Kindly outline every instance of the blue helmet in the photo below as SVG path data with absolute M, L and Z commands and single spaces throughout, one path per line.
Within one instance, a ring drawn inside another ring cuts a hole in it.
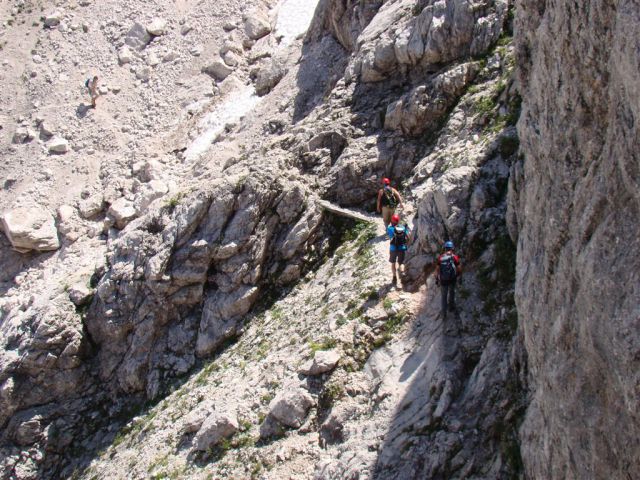
M 444 249 L 454 249 L 454 243 L 451 241 L 446 241 L 444 245 Z

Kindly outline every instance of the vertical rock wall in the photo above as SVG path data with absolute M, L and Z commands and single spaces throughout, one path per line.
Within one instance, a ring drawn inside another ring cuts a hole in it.
M 528 478 L 640 478 L 640 333 L 639 232 L 640 204 L 640 172 L 638 119 L 640 115 L 640 58 L 638 54 L 640 33 L 640 10 L 636 1 L 557 1 L 525 0 L 518 3 L 516 30 L 519 78 L 524 105 L 518 128 L 524 157 L 512 176 L 512 230 L 518 232 L 516 301 L 529 360 L 532 400 L 521 433 L 523 459 Z

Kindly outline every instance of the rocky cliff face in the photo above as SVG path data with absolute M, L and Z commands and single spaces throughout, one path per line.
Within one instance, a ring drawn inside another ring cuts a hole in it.
M 513 80 L 514 59 L 510 35 L 509 2 L 319 1 L 307 30 L 292 28 L 290 17 L 304 18 L 309 2 L 287 1 L 242 6 L 231 1 L 189 8 L 186 3 L 161 3 L 165 18 L 152 18 L 147 4 L 74 4 L 47 16 L 38 40 L 27 97 L 34 106 L 18 121 L 20 131 L 44 127 L 37 110 L 61 108 L 53 102 L 73 95 L 61 89 L 44 101 L 48 81 L 70 68 L 74 57 L 55 57 L 40 80 L 42 55 L 77 44 L 79 58 L 89 55 L 85 33 L 96 42 L 103 68 L 113 77 L 95 112 L 80 109 L 58 128 L 72 141 L 70 151 L 46 153 L 63 166 L 95 153 L 100 163 L 72 178 L 90 184 L 49 196 L 23 172 L 5 187 L 3 198 L 21 194 L 14 207 L 35 202 L 54 210 L 61 249 L 47 257 L 9 252 L 9 225 L 1 257 L 11 273 L 3 276 L 0 373 L 2 463 L 6 478 L 102 477 L 274 478 L 513 478 L 521 468 L 516 432 L 525 403 L 522 382 L 524 366 L 513 299 L 515 252 L 506 230 L 507 183 L 519 143 L 514 126 L 520 107 Z M 416 232 L 402 291 L 390 289 L 386 245 L 375 228 L 343 223 L 334 216 L 340 206 L 372 211 L 381 176 L 391 176 L 407 197 L 405 216 Z M 454 239 L 464 258 L 466 274 L 459 290 L 459 314 L 445 323 L 439 313 L 439 294 L 431 275 L 435 256 L 446 239 Z M 26 134 L 6 149 L 15 166 L 48 145 L 49 137 Z M 27 6 L 12 13 L 24 26 L 32 13 Z M 93 15 L 106 20 L 85 26 L 80 19 Z
M 639 476 L 638 443 L 640 383 L 638 349 L 640 345 L 638 292 L 639 202 L 638 118 L 640 107 L 637 93 L 640 81 L 636 39 L 639 32 L 637 3 L 622 1 L 560 2 L 526 1 L 518 2 L 516 34 L 518 57 L 518 76 L 525 107 L 518 128 L 524 157 L 514 169 L 512 197 L 513 229 L 518 235 L 518 261 L 516 295 L 520 323 L 529 360 L 532 399 L 521 433 L 526 474 L 531 478 L 635 478 Z

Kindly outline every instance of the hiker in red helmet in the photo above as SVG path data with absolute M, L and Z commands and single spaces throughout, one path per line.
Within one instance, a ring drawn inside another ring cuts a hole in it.
M 391 264 L 392 276 L 392 284 L 394 287 L 397 283 L 396 268 L 396 261 L 398 265 L 399 274 L 404 275 L 403 265 L 406 251 L 411 240 L 411 229 L 405 224 L 400 224 L 400 217 L 396 214 L 392 214 L 390 221 L 391 225 L 387 227 L 387 234 L 390 240 L 390 256 L 389 260 Z
M 386 229 L 388 228 L 392 216 L 395 212 L 397 206 L 403 207 L 403 201 L 401 196 L 397 190 L 391 186 L 389 178 L 382 178 L 383 188 L 379 189 L 377 200 L 377 212 L 382 214 L 383 221 Z

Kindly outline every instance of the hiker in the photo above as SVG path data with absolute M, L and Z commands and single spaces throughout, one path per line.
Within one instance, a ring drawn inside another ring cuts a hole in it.
M 441 304 L 444 320 L 447 316 L 447 311 L 456 312 L 455 301 L 455 291 L 456 281 L 462 272 L 460 260 L 459 256 L 454 253 L 454 245 L 452 241 L 447 241 L 444 245 L 444 252 L 438 256 L 436 264 L 436 284 L 441 287 L 442 297 L 442 302 Z
M 389 225 L 392 216 L 395 212 L 396 206 L 403 207 L 403 201 L 401 196 L 397 190 L 390 185 L 390 180 L 387 178 L 383 178 L 382 182 L 383 184 L 383 188 L 379 189 L 377 200 L 377 212 L 382 214 L 385 229 L 387 229 Z
M 411 229 L 405 224 L 401 226 L 399 215 L 395 214 L 391 216 L 390 221 L 391 225 L 387 227 L 387 231 L 390 241 L 390 255 L 389 260 L 391 264 L 392 276 L 392 285 L 397 285 L 396 262 L 398 263 L 398 270 L 401 275 L 404 275 L 404 265 L 405 254 L 411 239 Z
M 98 77 L 97 75 L 90 79 L 85 80 L 85 86 L 88 88 L 91 98 L 92 105 L 91 108 L 96 108 L 96 100 L 99 96 L 98 87 Z

